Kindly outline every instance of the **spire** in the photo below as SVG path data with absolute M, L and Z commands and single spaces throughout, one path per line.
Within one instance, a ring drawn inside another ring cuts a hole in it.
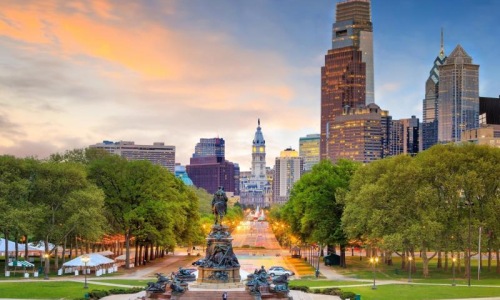
M 445 56 L 444 51 L 444 35 L 443 28 L 441 28 L 441 45 L 440 52 L 439 56 L 442 57 L 444 57 Z
M 253 142 L 254 147 L 256 145 L 265 145 L 265 140 L 264 140 L 260 125 L 260 117 L 258 120 L 258 126 L 256 130 Z

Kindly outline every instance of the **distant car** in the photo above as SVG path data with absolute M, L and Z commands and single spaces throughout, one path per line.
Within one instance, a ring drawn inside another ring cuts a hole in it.
M 199 266 L 204 264 L 205 260 L 206 259 L 199 259 L 195 261 L 192 263 L 192 265 Z
M 286 269 L 280 266 L 271 266 L 273 267 L 269 268 L 268 272 L 271 277 L 278 276 L 280 276 L 286 274 L 289 276 L 292 276 L 296 274 L 293 271 L 289 270 Z

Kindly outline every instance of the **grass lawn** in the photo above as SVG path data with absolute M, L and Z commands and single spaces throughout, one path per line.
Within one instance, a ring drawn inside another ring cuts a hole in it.
M 469 298 L 490 297 L 500 297 L 500 286 L 495 288 L 474 287 L 460 286 L 439 286 L 417 285 L 406 285 L 379 285 L 376 290 L 372 290 L 370 286 L 366 287 L 343 287 L 341 291 L 350 291 L 360 295 L 362 300 L 381 300 L 394 299 L 417 300 L 444 299 Z
M 74 299 L 83 298 L 88 291 L 97 290 L 107 290 L 118 288 L 114 286 L 96 285 L 89 282 L 89 289 L 83 289 L 83 283 L 75 282 L 54 281 L 50 282 L 46 281 L 44 282 L 4 282 L 0 283 L 1 297 L 4 298 L 29 299 L 59 299 L 63 298 L 70 299 Z
M 128 285 L 136 287 L 146 287 L 148 282 L 156 282 L 156 278 L 149 280 L 144 280 L 124 279 L 117 279 L 107 278 L 109 279 L 101 280 L 93 280 L 88 282 L 90 282 L 94 281 L 95 282 L 109 283 L 116 284 Z

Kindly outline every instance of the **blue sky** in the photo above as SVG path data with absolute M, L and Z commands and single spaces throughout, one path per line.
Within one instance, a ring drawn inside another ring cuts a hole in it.
M 226 139 L 226 157 L 248 171 L 251 161 L 251 143 L 259 117 L 267 144 L 267 165 L 272 166 L 280 151 L 290 146 L 297 149 L 299 137 L 319 132 L 320 96 L 320 71 L 326 52 L 331 46 L 331 30 L 335 14 L 336 0 L 190 0 L 112 1 L 0 0 L 0 154 L 35 155 L 42 158 L 52 153 L 83 147 L 106 140 L 132 140 L 139 144 L 162 142 L 177 147 L 176 161 L 186 165 L 199 138 L 220 137 Z M 500 1 L 474 0 L 373 0 L 371 5 L 374 31 L 375 102 L 395 118 L 420 117 L 425 81 L 440 48 L 440 31 L 443 27 L 446 55 L 459 43 L 480 67 L 480 96 L 496 97 L 500 94 L 499 79 L 500 28 L 498 21 Z

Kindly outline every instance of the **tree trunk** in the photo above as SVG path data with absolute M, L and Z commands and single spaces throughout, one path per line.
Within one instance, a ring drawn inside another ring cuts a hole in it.
M 25 260 L 28 260 L 29 253 L 28 250 L 28 237 L 27 235 L 23 235 L 25 243 L 25 255 L 24 253 Z
M 496 251 L 496 273 L 499 274 L 500 274 L 500 251 L 498 248 Z
M 435 252 L 432 256 L 428 257 L 427 256 L 427 249 L 428 248 L 424 247 L 423 248 L 421 251 L 421 256 L 423 265 L 423 269 L 422 270 L 423 276 L 427 278 L 429 275 L 429 263 L 432 258 L 437 255 L 437 252 Z
M 5 244 L 4 248 L 5 252 L 5 258 L 4 263 L 5 261 L 4 267 L 6 273 L 8 270 L 8 257 L 9 259 L 8 250 L 9 252 L 8 245 L 8 231 L 6 230 L 2 233 L 4 233 Z
M 56 271 L 58 269 L 59 263 L 58 247 L 56 245 L 55 247 L 55 253 L 54 251 L 55 255 L 54 254 L 55 258 L 55 261 L 54 262 Z
M 345 245 L 340 245 L 340 267 L 346 268 L 347 267 L 346 260 L 346 250 Z M 319 257 L 318 258 L 319 260 Z
M 440 270 L 443 268 L 442 257 L 442 252 L 443 251 L 439 250 L 437 256 L 437 269 Z
M 16 261 L 20 260 L 19 259 L 18 254 L 19 249 L 18 244 L 18 235 L 16 234 L 14 234 L 15 244 L 15 254 L 14 256 Z
M 448 251 L 445 251 L 444 258 L 445 263 L 444 264 L 444 271 L 448 271 L 449 266 Z
M 126 269 L 130 269 L 130 235 L 128 229 L 125 234 L 125 267 Z

